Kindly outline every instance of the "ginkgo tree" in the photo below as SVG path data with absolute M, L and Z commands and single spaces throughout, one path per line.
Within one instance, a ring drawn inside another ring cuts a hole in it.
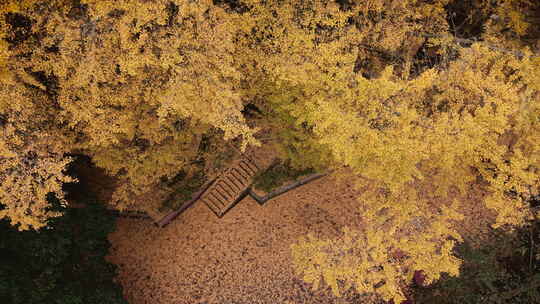
M 538 194 L 538 141 L 524 139 L 538 134 L 531 129 L 538 127 L 538 93 L 536 81 L 538 73 L 532 70 L 539 63 L 534 55 L 526 51 L 520 56 L 478 44 L 463 49 L 442 39 L 434 39 L 428 42 L 449 53 L 443 53 L 440 66 L 425 70 L 415 77 L 403 72 L 412 64 L 389 65 L 375 78 L 367 78 L 354 72 L 362 46 L 366 43 L 379 51 L 396 52 L 412 33 L 418 33 L 419 27 L 400 25 L 406 31 L 382 32 L 375 43 L 363 30 L 370 25 L 374 28 L 390 19 L 394 25 L 406 22 L 407 12 L 414 14 L 416 8 L 430 21 L 422 34 L 432 38 L 432 33 L 440 34 L 442 21 L 433 14 L 442 10 L 443 2 L 422 5 L 416 2 L 374 3 L 339 9 L 332 3 L 312 1 L 304 5 L 282 1 L 280 8 L 260 6 L 252 12 L 263 31 L 260 47 L 265 51 L 268 77 L 274 80 L 272 89 L 261 89 L 253 84 L 255 99 L 279 104 L 273 110 L 287 118 L 311 144 L 310 149 L 318 148 L 326 166 L 337 168 L 344 165 L 352 169 L 364 191 L 362 201 L 364 228 L 358 231 L 347 230 L 341 240 L 321 240 L 312 237 L 292 247 L 298 272 L 315 285 L 323 278 L 336 293 L 351 286 L 362 292 L 375 292 L 387 299 L 405 299 L 402 287 L 406 286 L 416 271 L 423 270 L 429 284 L 439 278 L 442 271 L 457 276 L 460 262 L 453 254 L 454 243 L 462 239 L 456 229 L 456 223 L 463 219 L 459 201 L 452 201 L 450 193 L 454 188 L 463 194 L 479 178 L 487 181 L 490 194 L 484 203 L 498 214 L 495 226 L 525 224 L 532 216 L 527 200 Z M 429 182 L 433 187 L 436 195 L 449 198 L 447 204 L 441 206 L 420 194 Z M 359 20 L 351 24 L 351 17 L 376 23 L 359 26 Z M 375 16 L 386 14 L 385 18 L 364 17 L 370 13 Z M 512 137 L 513 144 L 505 144 L 506 137 Z M 346 286 L 338 286 L 338 281 L 346 282 Z
M 9 72 L 1 86 L 0 111 L 5 131 L 14 134 L 2 137 L 2 159 L 12 167 L 23 166 L 20 161 L 28 151 L 47 157 L 38 145 L 29 146 L 34 136 L 48 143 L 57 143 L 53 159 L 57 159 L 58 165 L 50 169 L 58 179 L 55 188 L 33 185 L 30 191 L 12 193 L 0 198 L 5 207 L 2 213 L 23 228 L 30 226 L 37 228 L 44 226 L 46 217 L 41 216 L 47 206 L 46 193 L 55 193 L 59 198 L 63 197 L 61 181 L 68 179 L 60 168 L 70 161 L 62 156 L 72 153 L 90 155 L 96 165 L 119 179 L 112 203 L 119 208 L 140 205 L 141 196 L 153 190 L 153 186 L 176 175 L 180 170 L 188 170 L 199 157 L 202 138 L 208 134 L 222 133 L 211 138 L 218 144 L 240 136 L 244 145 L 257 143 L 253 137 L 254 129 L 248 127 L 241 113 L 243 107 L 239 92 L 240 74 L 234 67 L 233 20 L 224 10 L 208 1 L 182 3 L 182 10 L 175 9 L 176 4 L 165 1 L 142 4 L 134 1 L 84 1 L 73 4 L 61 0 L 14 2 L 3 6 L 2 44 L 7 42 L 8 59 L 2 65 Z M 4 189 L 12 189 L 8 177 L 13 174 L 6 168 L 0 175 Z

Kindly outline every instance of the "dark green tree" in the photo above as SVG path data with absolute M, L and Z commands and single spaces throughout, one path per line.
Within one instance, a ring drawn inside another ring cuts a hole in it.
M 499 304 L 512 303 L 519 304 L 540 303 L 540 250 L 538 246 L 540 239 L 538 232 L 540 227 L 540 222 L 536 221 L 511 233 L 501 231 L 497 229 L 490 231 L 486 238 L 480 242 L 470 239 L 456 247 L 457 256 L 463 260 L 460 277 L 445 276 L 439 282 L 426 288 L 417 287 L 415 299 L 417 303 L 464 304 L 476 304 L 480 303 Z
M 0 221 L 0 255 L 2 259 L 0 266 L 0 304 L 31 304 L 35 303 L 74 304 L 90 303 L 101 304 L 121 304 L 128 303 L 123 299 L 121 287 L 113 282 L 116 267 L 105 260 L 109 246 L 107 236 L 114 228 L 114 218 L 104 209 L 103 205 L 92 201 L 87 203 L 85 208 L 73 208 L 65 211 L 65 216 L 51 219 L 48 227 L 39 231 L 19 231 L 6 220 Z

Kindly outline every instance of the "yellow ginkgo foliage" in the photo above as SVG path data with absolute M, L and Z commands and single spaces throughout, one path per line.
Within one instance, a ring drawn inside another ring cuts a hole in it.
M 6 217 L 23 229 L 44 227 L 48 218 L 59 215 L 47 211 L 51 194 L 64 204 L 62 184 L 71 180 L 64 172 L 72 154 L 84 154 L 118 181 L 111 203 L 120 209 L 148 205 L 147 197 L 182 177 L 182 172 L 205 171 L 231 141 L 238 139 L 243 148 L 257 144 L 260 129 L 294 166 L 345 171 L 363 190 L 358 203 L 363 215 L 336 240 L 312 236 L 292 246 L 296 271 L 317 288 L 323 280 L 338 294 L 352 286 L 358 293 L 371 293 L 397 301 L 406 297 L 406 288 L 415 272 L 423 270 L 428 284 L 439 279 L 442 273 L 458 276 L 460 261 L 453 254 L 454 245 L 462 239 L 458 228 L 468 201 L 460 199 L 473 189 L 485 190 L 486 198 L 476 202 L 494 212 L 494 227 L 509 228 L 526 224 L 533 214 L 529 201 L 540 194 L 540 58 L 532 47 L 536 23 L 529 15 L 539 4 L 524 0 L 463 2 L 455 0 L 374 0 L 366 1 L 280 0 L 202 1 L 180 0 L 133 1 L 84 0 L 78 1 L 52 0 L 48 1 L 10 1 L 0 7 L 0 164 L 0 217 Z M 474 26 L 467 34 L 478 33 L 478 37 L 459 37 L 459 26 Z M 463 25 L 451 24 L 457 8 Z M 253 107 L 258 115 L 247 115 Z
M 203 138 L 210 138 L 220 144 L 239 137 L 243 146 L 258 144 L 253 135 L 256 130 L 248 126 L 241 112 L 244 103 L 239 90 L 242 80 L 235 59 L 237 52 L 233 41 L 237 22 L 235 18 L 210 1 L 186 2 L 159 1 L 140 3 L 132 1 L 84 1 L 76 2 L 53 0 L 48 2 L 28 1 L 2 7 L 6 19 L 0 35 L 7 38 L 0 43 L 1 67 L 9 72 L 15 82 L 1 88 L 0 114 L 8 121 L 21 117 L 32 124 L 36 133 L 52 128 L 60 130 L 50 135 L 65 144 L 60 153 L 85 154 L 119 181 L 111 203 L 120 208 L 131 207 L 142 208 L 140 196 L 152 191 L 165 180 L 171 179 L 183 170 L 189 170 L 200 157 Z M 15 128 L 27 128 L 22 122 Z M 47 115 L 48 120 L 35 118 Z M 216 132 L 221 136 L 206 136 Z

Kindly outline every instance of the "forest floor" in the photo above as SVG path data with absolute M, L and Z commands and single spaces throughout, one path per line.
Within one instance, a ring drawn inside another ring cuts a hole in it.
M 109 236 L 112 246 L 109 260 L 119 266 L 119 282 L 123 285 L 125 295 L 130 304 L 148 304 L 245 303 L 292 304 L 307 303 L 356 303 L 352 294 L 337 300 L 326 287 L 313 292 L 294 272 L 289 246 L 310 232 L 318 236 L 335 236 L 340 233 L 342 227 L 361 222 L 357 199 L 358 193 L 350 183 L 336 182 L 330 177 L 326 177 L 275 198 L 262 207 L 248 196 L 220 220 L 202 202 L 198 202 L 165 228 L 161 229 L 154 227 L 147 221 L 132 219 L 119 219 L 116 231 Z
M 122 284 L 126 298 L 130 304 L 234 304 L 262 303 L 279 304 L 321 303 L 328 304 L 363 303 L 359 296 L 352 293 L 336 299 L 328 288 L 313 291 L 310 285 L 302 282 L 301 277 L 294 273 L 290 248 L 298 239 L 311 233 L 320 238 L 339 236 L 343 227 L 359 228 L 362 223 L 358 199 L 360 195 L 352 183 L 345 180 L 336 181 L 333 177 L 327 176 L 272 199 L 262 206 L 248 196 L 221 219 L 217 218 L 208 207 L 199 201 L 167 226 L 161 229 L 154 226 L 148 221 L 122 218 L 118 219 L 116 231 L 109 235 L 112 246 L 108 259 L 119 267 L 118 281 Z M 483 204 L 478 204 L 482 199 L 482 193 L 474 191 L 465 194 L 459 199 L 463 204 L 460 210 L 465 216 L 465 221 L 458 224 L 458 230 L 466 239 L 480 240 L 490 221 Z M 443 204 L 444 200 L 433 198 L 436 204 Z M 425 194 L 432 195 L 429 189 Z

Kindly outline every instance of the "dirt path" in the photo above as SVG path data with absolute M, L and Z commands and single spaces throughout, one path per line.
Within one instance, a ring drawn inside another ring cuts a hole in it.
M 269 202 L 264 206 L 259 206 L 252 198 L 246 198 L 220 220 L 205 205 L 199 202 L 164 229 L 155 228 L 142 221 L 130 219 L 119 219 L 117 231 L 109 236 L 113 246 L 109 259 L 119 266 L 119 280 L 124 287 L 126 297 L 131 304 L 147 304 L 246 303 L 290 304 L 309 303 L 358 303 L 352 298 L 335 299 L 328 290 L 313 291 L 293 273 L 289 246 L 300 237 L 310 232 L 318 235 L 339 233 L 342 226 L 360 222 L 354 188 L 344 183 L 337 183 L 326 177 L 287 193 Z

